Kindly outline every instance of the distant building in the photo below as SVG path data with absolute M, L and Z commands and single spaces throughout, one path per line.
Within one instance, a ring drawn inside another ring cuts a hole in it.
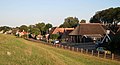
M 49 32 L 50 35 L 55 34 L 59 34 L 61 36 L 58 38 L 68 40 L 68 37 L 70 36 L 68 36 L 70 32 L 71 32 L 75 29 L 73 28 L 62 28 L 55 27 L 51 28 L 51 30 Z
M 1 32 L 0 30 L 0 34 L 4 33 L 4 30 L 2 30 Z
M 28 33 L 23 30 L 22 32 L 19 32 L 19 29 L 16 33 L 17 36 L 20 37 L 24 37 L 24 35 L 28 35 Z
M 51 34 L 55 34 L 62 33 L 62 34 L 66 32 L 67 31 L 73 31 L 75 29 L 73 28 L 63 28 L 53 27 L 50 31 L 49 33 Z

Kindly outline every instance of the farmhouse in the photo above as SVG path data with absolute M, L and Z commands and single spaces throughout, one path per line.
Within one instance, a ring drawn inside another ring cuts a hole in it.
M 69 38 L 70 42 L 77 43 L 83 43 L 90 42 L 101 41 L 105 34 L 106 34 L 106 30 L 103 28 L 102 24 L 98 23 L 81 23 L 73 30 L 75 31 L 72 31 L 69 35 L 70 37 Z

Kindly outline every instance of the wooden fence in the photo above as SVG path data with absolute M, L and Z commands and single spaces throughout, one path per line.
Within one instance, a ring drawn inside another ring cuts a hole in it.
M 120 61 L 120 55 L 112 54 L 102 53 L 98 51 L 86 49 L 81 48 L 77 48 L 69 46 L 62 45 L 58 44 L 53 45 L 53 44 L 48 43 L 36 40 L 31 39 L 27 39 L 27 40 L 35 42 L 42 42 L 42 43 L 53 47 L 60 48 L 67 50 L 68 50 L 81 53 L 84 54 L 85 54 L 97 57 L 102 58 L 114 60 Z

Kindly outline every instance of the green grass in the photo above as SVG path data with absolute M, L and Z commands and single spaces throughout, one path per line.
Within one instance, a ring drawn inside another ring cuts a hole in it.
M 102 59 L 95 57 L 81 54 L 81 53 L 74 52 L 67 50 L 56 48 L 49 46 L 39 43 L 32 42 L 25 40 L 21 38 L 17 38 L 13 36 L 9 35 L 6 35 L 0 34 L 0 65 L 120 65 L 120 62 L 116 61 L 109 60 L 105 59 Z M 12 54 L 7 54 L 7 52 L 9 52 Z

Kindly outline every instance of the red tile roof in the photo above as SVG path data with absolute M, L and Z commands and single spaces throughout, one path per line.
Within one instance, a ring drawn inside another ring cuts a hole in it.
M 60 33 L 64 33 L 65 31 L 74 30 L 74 28 L 60 28 L 56 27 L 51 33 L 52 34 L 56 34 L 60 32 Z

